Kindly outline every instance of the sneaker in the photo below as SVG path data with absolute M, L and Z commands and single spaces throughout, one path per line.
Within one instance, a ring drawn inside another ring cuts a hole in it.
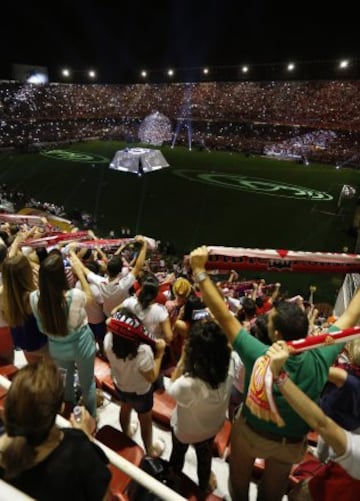
M 159 438 L 153 443 L 153 444 L 149 453 L 149 456 L 153 458 L 157 458 L 160 457 L 165 450 L 165 442 L 163 439 Z
M 128 432 L 128 436 L 131 438 L 135 435 L 138 429 L 138 421 L 134 421 L 130 423 Z

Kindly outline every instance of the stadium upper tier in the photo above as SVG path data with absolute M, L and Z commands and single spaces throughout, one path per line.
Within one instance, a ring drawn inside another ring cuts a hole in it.
M 0 147 L 25 148 L 43 143 L 78 140 L 90 138 L 118 139 L 132 142 L 139 140 L 138 129 L 143 120 L 155 111 L 170 119 L 178 144 L 185 144 L 190 128 L 193 143 L 208 148 L 226 149 L 263 154 L 273 151 L 283 150 L 284 142 L 298 143 L 313 137 L 312 131 L 335 131 L 325 148 L 312 143 L 299 155 L 320 162 L 339 162 L 357 166 L 359 158 L 360 122 L 360 80 L 334 81 L 254 82 L 231 83 L 227 82 L 159 84 L 105 85 L 56 84 L 38 85 L 4 81 L 0 82 L 0 118 L 1 124 Z
M 360 81 L 338 81 L 259 82 L 223 83 L 225 82 L 160 84 L 105 85 L 52 84 L 44 85 L 23 84 L 14 82 L 0 82 L 0 112 L 3 119 L 18 120 L 31 118 L 35 120 L 44 119 L 96 119 L 134 117 L 143 118 L 156 110 L 172 119 L 182 117 L 197 120 L 221 120 L 225 121 L 273 123 L 292 125 L 296 124 L 314 127 L 330 127 L 360 130 Z

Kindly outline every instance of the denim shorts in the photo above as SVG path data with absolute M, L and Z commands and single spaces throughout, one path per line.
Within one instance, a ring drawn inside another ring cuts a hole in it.
M 116 391 L 117 391 L 120 402 L 125 403 L 131 406 L 136 412 L 140 414 L 148 412 L 152 410 L 153 404 L 153 389 L 151 388 L 147 393 L 139 395 L 135 393 L 130 392 L 126 392 L 119 390 L 116 386 Z

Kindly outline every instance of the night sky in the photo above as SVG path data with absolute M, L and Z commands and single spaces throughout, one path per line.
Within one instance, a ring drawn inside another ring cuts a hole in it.
M 120 0 L 116 2 L 73 0 L 73 2 L 48 2 L 49 7 L 30 7 L 30 2 L 9 2 L 9 6 L 2 5 L 0 37 L 1 57 L 0 78 L 11 78 L 11 63 L 17 63 L 47 66 L 51 75 L 56 75 L 61 67 L 66 65 L 78 71 L 92 67 L 98 71 L 100 82 L 115 82 L 125 77 L 130 78 L 142 69 L 163 71 L 168 68 L 217 67 L 256 63 L 299 61 L 321 61 L 360 57 L 358 18 L 354 11 L 356 3 L 338 2 L 332 8 L 329 2 L 276 2 L 272 0 L 222 1 L 183 0 L 136 1 Z M 107 7 L 116 4 L 120 7 Z

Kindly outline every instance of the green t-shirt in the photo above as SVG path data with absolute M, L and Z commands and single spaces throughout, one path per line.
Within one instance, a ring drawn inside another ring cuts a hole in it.
M 294 356 L 290 356 L 284 367 L 292 381 L 313 401 L 317 401 L 328 379 L 329 368 L 345 345 L 342 343 L 309 350 Z M 280 428 L 274 423 L 265 421 L 256 417 L 245 404 L 242 412 L 252 427 L 264 430 L 280 436 L 293 437 L 301 437 L 309 432 L 309 427 L 288 404 L 276 385 L 273 385 L 273 394 L 280 415 L 285 422 L 285 426 Z M 248 388 L 253 366 L 257 358 L 266 354 L 269 347 L 252 336 L 245 329 L 241 329 L 236 338 L 233 345 L 234 349 L 239 355 L 245 367 L 245 376 L 244 393 L 247 394 Z M 335 332 L 340 330 L 332 325 L 328 332 Z

